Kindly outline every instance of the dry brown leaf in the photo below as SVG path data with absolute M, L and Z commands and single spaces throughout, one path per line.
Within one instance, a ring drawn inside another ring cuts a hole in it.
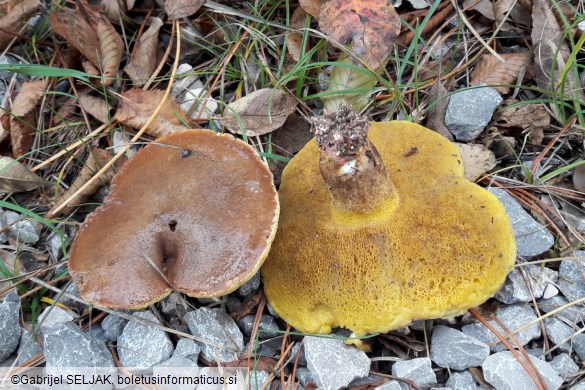
M 298 152 L 300 150 L 314 137 L 310 130 L 312 125 L 301 117 L 293 113 L 286 120 L 282 127 L 274 132 L 272 136 L 272 144 L 278 147 L 278 151 L 282 151 L 287 153 L 291 156 Z
M 287 48 L 288 52 L 293 59 L 297 62 L 299 61 L 302 55 L 302 34 L 298 33 L 291 33 L 287 35 Z M 304 27 L 307 14 L 303 8 L 297 7 L 291 16 L 290 25 L 292 28 L 299 29 Z M 310 48 L 307 41 L 307 52 Z
M 39 0 L 21 0 L 12 6 L 0 19 L 0 50 L 4 50 L 7 46 L 16 36 L 13 35 L 6 32 L 18 33 L 28 20 L 30 18 L 43 6 Z
M 7 193 L 16 192 L 31 191 L 41 186 L 42 182 L 42 179 L 19 162 L 7 156 L 0 156 L 0 193 L 4 194 Z
M 585 165 L 580 165 L 576 167 L 575 166 L 573 173 L 573 183 L 574 187 L 577 191 L 585 193 Z
M 101 17 L 97 24 L 97 33 L 99 37 L 99 42 L 100 48 L 99 57 L 100 61 L 99 65 L 102 70 L 102 75 L 106 78 L 104 81 L 104 85 L 109 86 L 114 82 L 121 60 L 124 50 L 122 39 L 110 22 L 105 17 Z
M 103 98 L 95 97 L 84 93 L 79 95 L 79 104 L 83 110 L 101 122 L 105 124 L 111 124 L 111 117 L 110 113 L 112 108 Z
M 268 88 L 264 88 L 250 94 L 229 104 L 225 109 L 223 123 L 231 133 L 241 134 L 240 120 L 247 136 L 255 136 L 268 133 L 282 126 L 288 116 L 295 110 L 297 103 L 296 99 L 288 95 L 277 89 Z
M 135 86 L 141 86 L 150 78 L 157 66 L 156 55 L 158 44 L 158 39 L 159 31 L 163 23 L 161 19 L 154 17 L 151 20 L 151 25 L 143 34 L 129 62 L 124 69 L 124 70 L 131 78 Z
M 550 116 L 546 110 L 540 104 L 532 104 L 516 105 L 517 101 L 509 98 L 494 115 L 493 120 L 496 125 L 500 128 L 506 128 L 513 130 L 524 132 L 528 132 L 529 142 L 535 145 L 540 145 L 544 137 L 544 129 L 550 127 Z
M 471 85 L 482 83 L 489 85 L 494 85 L 507 84 L 511 85 L 515 84 L 521 71 L 526 65 L 529 53 L 526 51 L 522 52 L 501 54 L 501 57 L 505 60 L 504 64 L 491 54 L 484 54 L 476 65 L 472 74 Z M 500 94 L 505 94 L 509 92 L 510 88 L 502 86 L 493 86 Z
M 205 0 L 165 0 L 164 4 L 164 8 L 169 20 L 173 20 L 181 18 L 190 16 L 197 12 L 205 2 Z
M 474 181 L 481 177 L 486 172 L 492 169 L 496 166 L 496 159 L 494 153 L 481 144 L 466 144 L 455 142 L 453 144 L 457 147 L 462 157 L 464 168 L 464 176 L 467 180 Z
M 37 81 L 24 82 L 18 94 L 13 103 L 12 112 L 10 119 L 10 125 L 12 149 L 12 155 L 16 158 L 28 152 L 32 143 L 33 136 L 36 130 L 36 114 L 34 110 L 37 104 L 43 95 L 46 84 L 43 80 L 35 80 Z
M 102 0 L 101 4 L 105 12 L 109 19 L 115 22 L 119 22 L 120 18 L 126 14 L 130 10 L 134 7 L 135 0 Z
M 445 124 L 445 116 L 449 100 L 448 91 L 438 79 L 435 84 L 431 89 L 429 93 L 429 104 L 436 103 L 428 112 L 427 117 L 426 127 L 435 131 L 451 141 L 453 141 L 453 136 L 447 128 Z
M 350 44 L 355 53 L 372 69 L 378 69 L 383 64 L 390 53 L 400 31 L 401 25 L 400 18 L 389 1 L 385 0 L 331 0 L 322 5 L 319 23 L 321 30 L 331 38 L 344 45 Z
M 77 108 L 76 99 L 72 98 L 68 98 L 65 102 L 61 104 L 56 114 L 51 121 L 54 126 L 61 123 L 72 116 L 76 112 Z
M 161 102 L 165 92 L 161 90 L 152 90 L 132 89 L 122 93 L 114 119 L 128 126 L 139 129 L 146 124 L 150 117 Z M 187 129 L 181 122 L 189 123 L 173 96 L 169 97 L 166 101 L 161 111 L 145 132 L 157 138 L 179 131 Z
M 0 116 L 0 143 L 7 139 L 10 135 L 10 114 L 6 112 L 3 112 Z
M 110 167 L 98 180 L 94 180 L 85 190 L 75 196 L 66 207 L 59 211 L 55 212 L 59 207 L 84 185 L 105 165 L 112 159 L 111 153 L 103 149 L 93 148 L 90 153 L 83 167 L 69 188 L 60 195 L 58 200 L 46 216 L 47 219 L 52 219 L 60 215 L 69 213 L 77 206 L 85 201 L 100 188 L 111 181 L 114 174 L 114 167 Z M 118 160 L 119 167 L 123 160 Z
M 66 8 L 62 8 L 59 12 L 53 12 L 50 17 L 51 26 L 54 32 L 60 35 L 70 44 L 74 47 L 84 56 L 96 66 L 100 63 L 98 58 L 98 54 L 100 49 L 100 40 L 93 26 L 86 19 L 82 13 L 78 10 L 74 10 Z
M 316 18 L 315 19 L 319 20 L 320 15 L 320 11 L 323 4 L 329 0 L 299 0 L 299 2 L 300 6 L 309 14 Z

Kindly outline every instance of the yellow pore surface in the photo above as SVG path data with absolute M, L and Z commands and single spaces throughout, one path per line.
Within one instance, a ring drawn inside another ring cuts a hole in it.
M 280 191 L 281 214 L 278 230 L 269 255 L 262 269 L 265 291 L 271 305 L 282 318 L 300 331 L 312 333 L 329 333 L 332 327 L 345 327 L 360 335 L 391 330 L 407 325 L 413 320 L 456 316 L 484 302 L 498 290 L 515 262 L 515 245 L 512 228 L 503 206 L 491 193 L 463 178 L 463 164 L 457 149 L 445 138 L 421 126 L 403 121 L 371 123 L 369 138 L 380 152 L 389 176 L 396 188 L 397 195 L 373 215 L 348 215 L 332 209 L 330 196 L 319 170 L 319 151 L 313 138 L 284 169 Z

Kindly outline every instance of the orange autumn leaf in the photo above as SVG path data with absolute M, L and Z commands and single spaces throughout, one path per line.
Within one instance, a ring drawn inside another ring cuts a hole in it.
M 147 122 L 161 102 L 165 91 L 159 90 L 132 89 L 122 93 L 114 119 L 121 123 L 137 129 L 142 128 Z M 159 114 L 145 132 L 157 138 L 179 131 L 187 129 L 182 123 L 188 121 L 176 101 L 173 97 L 169 97 L 165 102 L 163 107 Z
M 385 0 L 331 0 L 322 5 L 320 13 L 319 26 L 323 32 L 336 41 L 344 45 L 349 45 L 353 50 L 370 68 L 375 69 L 381 67 L 390 53 L 400 31 L 400 18 L 389 1 Z

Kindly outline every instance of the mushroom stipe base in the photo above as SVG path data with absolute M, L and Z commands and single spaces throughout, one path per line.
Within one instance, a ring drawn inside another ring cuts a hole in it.
M 282 318 L 300 331 L 311 333 L 329 333 L 334 326 L 348 328 L 359 336 L 371 333 L 385 332 L 405 326 L 414 320 L 457 316 L 491 298 L 504 282 L 515 261 L 515 242 L 509 219 L 502 204 L 489 192 L 464 178 L 462 159 L 457 149 L 445 138 L 430 130 L 409 122 L 395 121 L 383 123 L 372 123 L 367 137 L 381 156 L 391 191 L 386 198 L 380 200 L 375 190 L 372 196 L 379 204 L 368 210 L 358 196 L 358 207 L 343 205 L 339 207 L 342 197 L 334 195 L 336 183 L 323 174 L 323 148 L 313 139 L 294 157 L 284 170 L 279 193 L 281 208 L 279 227 L 269 255 L 262 269 L 265 293 L 271 305 Z M 337 169 L 331 176 L 341 175 Z

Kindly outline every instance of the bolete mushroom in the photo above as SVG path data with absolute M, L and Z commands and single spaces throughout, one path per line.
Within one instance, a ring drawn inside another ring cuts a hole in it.
M 197 297 L 213 297 L 228 294 L 252 277 L 258 270 L 266 257 L 275 234 L 279 211 L 278 199 L 271 172 L 252 147 L 230 135 L 218 135 L 208 130 L 190 130 L 163 137 L 145 147 L 123 166 L 112 182 L 111 192 L 103 203 L 82 224 L 70 251 L 69 270 L 83 297 L 97 306 L 113 308 L 142 308 L 163 298 L 173 290 Z
M 463 165 L 457 149 L 447 139 L 421 126 L 405 121 L 369 123 L 345 106 L 314 121 L 316 138 L 311 141 L 292 159 L 283 172 L 279 193 L 281 208 L 279 227 L 269 255 L 262 269 L 265 292 L 272 307 L 285 320 L 300 331 L 314 333 L 328 333 L 335 327 L 345 327 L 360 335 L 391 330 L 408 325 L 413 320 L 456 316 L 485 301 L 499 289 L 515 262 L 515 242 L 508 216 L 496 197 L 463 177 Z

